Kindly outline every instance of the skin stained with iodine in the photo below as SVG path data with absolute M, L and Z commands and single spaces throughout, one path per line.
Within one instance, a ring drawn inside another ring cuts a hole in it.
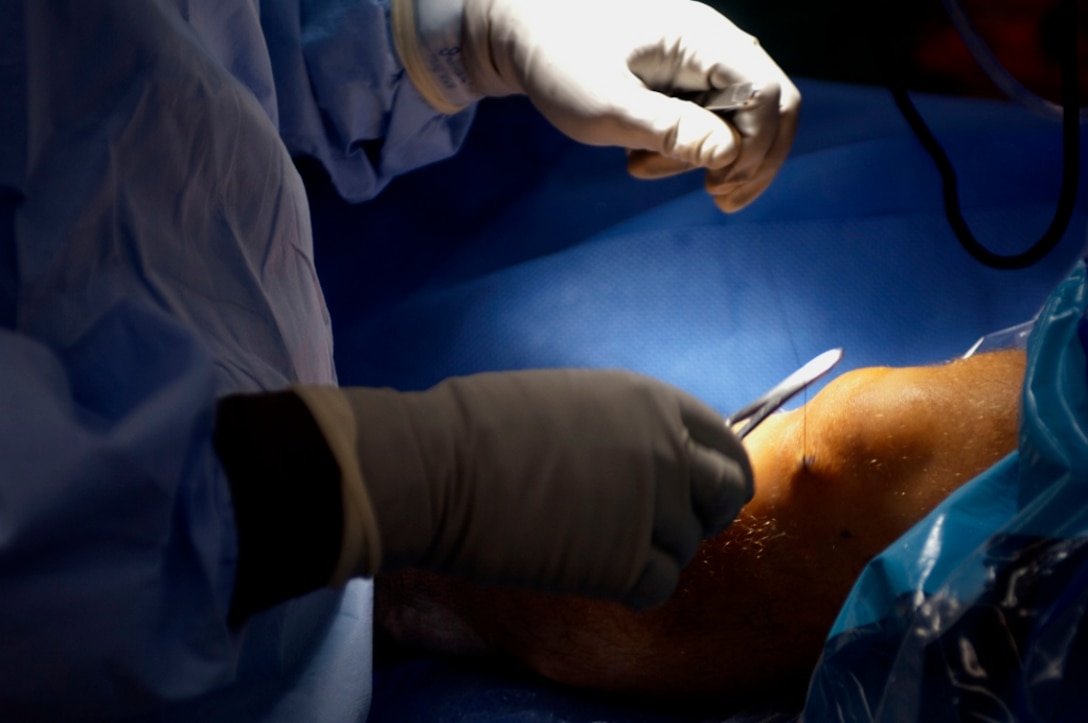
M 1016 351 L 991 353 L 935 366 L 854 370 L 832 381 L 802 408 L 770 417 L 745 440 L 755 475 L 756 495 L 729 529 L 704 543 L 682 575 L 676 594 L 662 607 L 639 613 L 614 603 L 477 585 L 413 569 L 377 578 L 376 617 L 380 630 L 403 642 L 442 651 L 507 656 L 556 681 L 579 687 L 653 696 L 744 695 L 812 670 L 836 613 L 865 564 L 949 494 L 1015 448 L 1024 354 Z

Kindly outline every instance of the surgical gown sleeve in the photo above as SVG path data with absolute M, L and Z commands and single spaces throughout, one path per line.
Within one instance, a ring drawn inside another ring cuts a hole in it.
M 0 407 L 0 466 L 4 480 L 0 487 L 0 637 L 3 641 L 0 714 L 6 720 L 109 719 L 147 709 L 166 699 L 184 699 L 231 680 L 234 642 L 223 621 L 233 579 L 233 531 L 229 500 L 206 441 L 211 433 L 214 381 L 209 361 L 192 339 L 162 315 L 123 303 L 101 317 L 75 345 L 59 353 L 24 336 L 0 330 Z
M 217 401 L 232 392 L 282 388 L 293 382 L 334 383 L 330 324 L 313 263 L 305 189 L 259 96 L 232 74 L 171 0 L 30 0 L 7 3 L 0 29 L 0 682 L 0 721 L 120 721 L 203 700 L 206 694 L 257 691 L 267 707 L 304 674 L 311 651 L 322 649 L 342 596 L 324 591 L 275 607 L 235 631 L 228 623 L 240 546 L 230 485 L 213 445 Z M 358 689 L 347 715 L 298 715 L 278 720 L 357 720 L 369 697 L 369 677 L 349 668 Z M 368 624 L 350 642 L 357 667 L 369 666 Z M 346 614 L 361 616 L 368 608 L 368 588 Z M 220 720 L 274 720 L 268 715 L 222 715 Z M 316 683 L 341 680 L 323 670 Z
M 223 22 L 210 27 L 203 19 L 190 18 L 197 30 L 219 45 L 231 71 L 259 95 L 279 125 L 280 133 L 293 155 L 315 157 L 326 168 L 340 194 L 350 202 L 372 198 L 395 176 L 451 155 L 459 148 L 472 120 L 472 108 L 450 117 L 430 107 L 411 84 L 397 56 L 390 36 L 388 0 L 264 0 L 260 7 L 260 21 L 274 79 L 275 103 L 271 102 L 259 62 L 239 62 L 239 49 L 257 40 L 241 33 L 220 40 Z

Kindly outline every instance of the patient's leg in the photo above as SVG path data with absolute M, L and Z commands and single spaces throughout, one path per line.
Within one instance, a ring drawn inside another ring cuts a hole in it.
M 549 678 L 581 687 L 652 694 L 741 693 L 812 668 L 835 615 L 864 565 L 947 495 L 1015 448 L 1019 390 L 1023 378 L 1024 354 L 1001 351 L 933 367 L 861 369 L 836 378 L 803 409 L 772 416 L 745 440 L 755 471 L 756 496 L 727 531 L 703 544 L 694 562 L 684 571 L 675 597 L 657 609 L 638 614 L 617 604 L 469 584 L 418 570 L 379 577 L 377 584 L 377 623 L 397 639 L 447 652 L 485 652 L 509 655 Z

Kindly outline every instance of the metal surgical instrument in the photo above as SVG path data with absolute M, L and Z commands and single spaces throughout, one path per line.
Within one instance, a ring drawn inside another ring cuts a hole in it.
M 791 374 L 765 394 L 735 412 L 724 421 L 727 426 L 731 427 L 747 419 L 746 423 L 736 435 L 742 439 L 772 413 L 777 410 L 787 401 L 806 388 L 833 368 L 842 357 L 843 352 L 842 348 L 835 348 L 820 354 Z
M 674 97 L 692 102 L 714 112 L 725 114 L 748 107 L 755 104 L 759 89 L 752 82 L 744 82 L 728 86 L 724 88 L 713 88 L 709 90 L 682 92 L 676 93 Z
M 706 92 L 699 100 L 699 104 L 712 111 L 721 112 L 732 111 L 747 107 L 753 103 L 758 91 L 750 81 L 729 86 L 725 88 Z

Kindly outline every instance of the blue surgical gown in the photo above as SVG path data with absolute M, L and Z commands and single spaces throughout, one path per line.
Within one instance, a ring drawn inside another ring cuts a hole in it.
M 0 36 L 0 460 L 0 720 L 361 720 L 370 696 L 371 589 L 365 581 L 307 596 L 259 615 L 237 632 L 225 626 L 234 573 L 236 539 L 228 488 L 210 443 L 215 399 L 226 393 L 335 381 L 329 319 L 313 264 L 308 204 L 291 156 L 318 158 L 345 199 L 362 200 L 375 195 L 391 177 L 455 152 L 467 129 L 472 111 L 446 118 L 430 109 L 407 81 L 390 42 L 385 3 L 379 0 L 25 0 L 4 3 Z

